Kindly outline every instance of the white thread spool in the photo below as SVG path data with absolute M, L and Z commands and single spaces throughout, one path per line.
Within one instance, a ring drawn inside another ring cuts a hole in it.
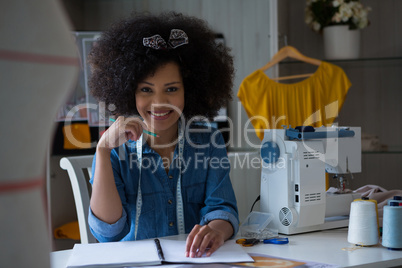
M 374 202 L 362 201 L 355 201 L 351 203 L 351 208 L 349 221 L 348 238 L 348 242 L 354 244 L 364 246 L 369 246 L 378 244 L 379 240 L 378 226 L 377 221 L 377 214 L 376 207 Z
M 402 232 L 401 228 L 402 224 L 402 206 L 397 202 L 390 202 L 390 205 L 384 206 L 383 223 L 383 230 L 382 245 L 390 249 L 402 249 Z

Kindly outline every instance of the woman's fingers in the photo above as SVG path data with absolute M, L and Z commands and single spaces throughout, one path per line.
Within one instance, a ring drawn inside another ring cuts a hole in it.
M 135 141 L 139 139 L 143 131 L 144 127 L 144 125 L 147 126 L 138 118 L 139 119 L 133 118 L 127 118 L 126 120 L 125 131 L 127 140 L 131 140 Z
M 212 252 L 213 253 L 220 247 L 224 244 L 224 240 L 222 239 L 217 238 L 217 239 L 212 240 L 210 244 L 209 248 L 206 253 L 207 258 L 208 257 L 211 256 Z
M 194 226 L 192 230 L 189 234 L 186 241 L 186 247 L 185 256 L 187 257 L 191 257 L 191 251 L 195 237 L 201 228 L 203 226 L 197 225 Z
M 147 129 L 147 125 L 138 117 L 127 117 L 124 122 L 125 124 L 125 131 L 127 135 L 126 135 L 128 139 L 133 140 L 135 141 L 139 139 L 142 134 L 144 129 Z
M 206 225 L 204 226 L 196 225 L 190 233 L 187 238 L 186 245 L 186 249 L 185 256 L 193 258 L 203 256 L 206 252 L 206 256 L 210 256 L 214 252 L 224 243 L 224 239 L 220 233 Z
M 147 127 L 145 123 L 141 119 L 137 117 L 127 117 L 119 116 L 109 128 L 105 132 L 102 136 L 98 144 L 100 146 L 111 149 L 118 147 L 123 144 L 128 140 L 132 140 L 135 141 L 139 139 L 142 134 L 143 129 Z

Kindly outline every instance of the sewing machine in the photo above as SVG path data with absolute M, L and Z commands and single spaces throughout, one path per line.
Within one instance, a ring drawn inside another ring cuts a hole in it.
M 344 193 L 347 175 L 361 171 L 361 127 L 335 127 L 309 127 L 265 130 L 261 146 L 261 154 L 262 162 L 260 211 L 274 214 L 274 218 L 269 226 L 284 234 L 292 234 L 343 227 L 347 227 L 351 201 L 361 196 L 354 193 Z M 326 176 L 325 172 L 335 175 L 339 182 L 339 194 L 326 194 Z

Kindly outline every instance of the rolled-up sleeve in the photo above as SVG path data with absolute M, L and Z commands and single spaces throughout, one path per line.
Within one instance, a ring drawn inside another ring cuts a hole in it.
M 128 232 L 127 228 L 127 215 L 124 209 L 123 210 L 122 217 L 116 222 L 112 224 L 107 223 L 99 219 L 93 214 L 91 209 L 89 207 L 88 222 L 91 232 L 98 241 L 103 242 L 108 242 L 117 241 L 122 239 L 122 234 L 126 234 Z
M 114 177 L 117 189 L 123 206 L 122 215 L 119 220 L 114 223 L 110 224 L 103 221 L 96 217 L 89 206 L 88 220 L 88 224 L 90 228 L 91 232 L 94 236 L 99 242 L 107 242 L 120 241 L 129 233 L 130 229 L 128 222 L 128 218 L 126 210 L 127 206 L 124 193 L 124 184 L 122 180 L 120 175 L 115 167 L 118 167 L 119 163 L 118 155 L 112 150 L 111 156 L 111 160 L 113 168 Z M 95 155 L 92 167 L 92 174 L 90 182 L 92 184 L 94 179 L 94 175 L 96 159 L 96 153 Z

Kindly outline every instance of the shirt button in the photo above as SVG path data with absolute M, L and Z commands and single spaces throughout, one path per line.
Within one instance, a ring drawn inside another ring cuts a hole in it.
M 169 199 L 168 202 L 170 204 L 174 203 L 172 201 L 172 200 Z
M 173 179 L 173 176 L 171 175 L 170 174 L 169 179 Z
M 170 227 L 174 226 L 174 224 L 175 223 L 171 222 L 169 224 Z

